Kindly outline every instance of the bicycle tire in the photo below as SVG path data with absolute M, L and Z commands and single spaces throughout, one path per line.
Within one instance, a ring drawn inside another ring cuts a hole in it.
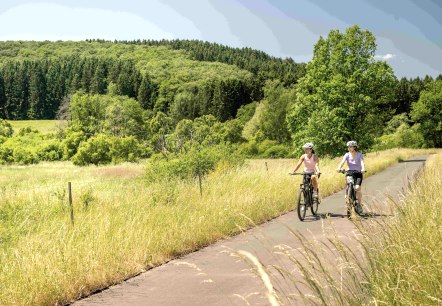
M 352 194 L 354 194 L 352 185 L 350 185 L 348 186 L 346 202 L 347 212 L 347 217 L 351 218 L 354 208 L 354 198 L 353 200 L 354 195 Z
M 315 216 L 317 215 L 317 213 L 319 205 L 319 198 L 313 198 L 312 201 L 311 206 L 310 206 L 312 214 Z M 317 191 L 319 195 L 319 188 Z
M 304 189 L 300 189 L 299 192 L 298 196 L 297 211 L 299 219 L 302 221 L 305 219 L 306 211 L 307 207 L 306 206 L 306 202 L 305 193 Z

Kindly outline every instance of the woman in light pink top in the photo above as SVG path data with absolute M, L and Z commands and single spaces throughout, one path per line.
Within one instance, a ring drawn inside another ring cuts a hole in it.
M 313 186 L 313 197 L 316 198 L 318 197 L 318 178 L 320 173 L 319 164 L 319 159 L 316 155 L 313 149 L 314 145 L 311 143 L 306 143 L 303 147 L 305 153 L 300 158 L 293 172 L 296 172 L 303 162 L 304 164 L 304 174 L 307 178 L 310 178 Z

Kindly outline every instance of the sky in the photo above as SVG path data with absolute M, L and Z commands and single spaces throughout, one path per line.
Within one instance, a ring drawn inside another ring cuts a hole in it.
M 308 62 L 313 57 L 313 48 L 320 36 L 326 37 L 330 30 L 337 29 L 341 31 L 356 24 L 374 34 L 377 42 L 376 59 L 387 61 L 393 68 L 397 77 L 413 77 L 429 75 L 435 77 L 442 73 L 442 0 L 224 0 L 39 0 L 1 0 L 0 5 L 0 41 L 11 40 L 81 40 L 97 38 L 111 40 L 154 39 L 195 39 L 219 43 L 233 47 L 249 47 L 263 51 L 273 56 L 285 58 L 289 57 L 298 62 Z

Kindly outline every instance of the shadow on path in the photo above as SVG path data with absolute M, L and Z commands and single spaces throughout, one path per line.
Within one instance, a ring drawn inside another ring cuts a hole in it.
M 327 212 L 326 213 L 322 213 L 314 215 L 306 216 L 306 217 L 303 222 L 311 222 L 318 221 L 322 219 L 333 218 L 347 218 L 347 214 L 343 214 Z M 394 215 L 390 214 L 383 214 L 372 212 L 366 212 L 359 215 L 359 217 L 366 219 L 380 217 L 390 217 Z
M 423 159 L 416 159 L 414 160 L 407 160 L 399 161 L 399 163 L 409 163 L 420 162 L 424 162 L 427 160 Z

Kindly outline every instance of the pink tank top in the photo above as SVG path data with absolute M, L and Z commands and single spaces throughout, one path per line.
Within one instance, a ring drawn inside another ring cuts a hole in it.
M 312 154 L 310 159 L 309 159 L 307 154 L 304 154 L 304 172 L 311 173 L 313 173 L 315 170 L 316 161 L 315 160 L 315 154 Z

